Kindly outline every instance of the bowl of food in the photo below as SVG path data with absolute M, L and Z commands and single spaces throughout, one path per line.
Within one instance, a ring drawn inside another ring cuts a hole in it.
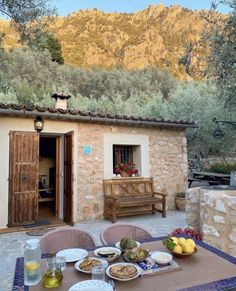
M 115 244 L 115 247 L 119 248 L 123 251 L 121 252 L 125 252 L 126 249 L 132 249 L 136 247 L 139 247 L 140 245 L 140 243 L 139 242 L 129 238 L 122 238 L 120 241 Z
M 184 252 L 180 253 L 172 252 L 173 255 L 178 258 L 186 258 L 192 256 L 192 254 L 196 253 L 197 252 L 197 248 L 194 248 L 194 252 L 190 254 L 186 253 L 182 253 Z
M 116 260 L 121 254 L 121 250 L 119 248 L 113 247 L 103 247 L 99 248 L 94 251 L 94 255 L 98 257 L 103 258 L 110 262 Z
M 193 254 L 197 252 L 196 244 L 195 243 L 193 239 L 181 237 L 177 238 L 178 237 L 169 237 L 163 241 L 163 243 L 171 252 L 175 257 L 181 258 L 185 258 L 189 257 Z
M 164 252 L 156 251 L 151 254 L 151 258 L 158 264 L 162 265 L 166 265 L 170 263 L 171 262 L 173 258 L 171 254 L 166 252 Z
M 124 254 L 124 257 L 128 259 L 128 261 L 135 262 L 141 262 L 145 260 L 149 255 L 149 251 L 145 249 L 138 247 L 137 248 L 129 249 L 131 250 L 127 249 L 126 250 Z

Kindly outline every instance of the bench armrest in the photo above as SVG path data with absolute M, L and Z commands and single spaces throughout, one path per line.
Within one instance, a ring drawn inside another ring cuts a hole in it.
M 168 194 L 157 192 L 158 191 L 153 191 L 153 194 L 156 195 L 161 195 L 162 197 L 166 197 L 167 195 Z
M 118 199 L 118 197 L 115 197 L 111 195 L 106 195 L 105 198 L 105 200 L 115 201 L 115 203 Z

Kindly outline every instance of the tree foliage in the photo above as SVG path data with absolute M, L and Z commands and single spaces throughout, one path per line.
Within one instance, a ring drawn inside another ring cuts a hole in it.
M 28 43 L 29 47 L 34 49 L 34 48 L 42 51 L 46 50 L 50 53 L 52 61 L 60 64 L 64 64 L 64 59 L 62 55 L 62 50 L 61 45 L 57 38 L 55 37 L 53 33 L 49 32 L 41 32 L 41 31 L 37 34 L 36 34 L 30 38 Z
M 225 128 L 224 140 L 220 142 L 213 140 L 212 134 L 214 127 L 212 120 L 215 117 L 222 119 L 231 118 L 236 118 L 233 114 L 225 110 L 224 105 L 217 97 L 217 90 L 214 85 L 203 82 L 187 82 L 174 80 L 165 72 L 154 69 L 128 72 L 123 70 L 101 70 L 97 69 L 91 70 L 81 69 L 66 65 L 61 65 L 51 61 L 51 57 L 48 51 L 41 52 L 25 48 L 23 49 L 16 49 L 11 52 L 0 51 L 0 102 L 7 103 L 32 103 L 52 107 L 55 103 L 51 97 L 53 93 L 62 91 L 73 96 L 69 102 L 71 108 L 88 111 L 97 111 L 115 114 L 152 117 L 176 120 L 189 120 L 197 122 L 199 127 L 195 134 L 191 129 L 187 134 L 191 155 L 200 155 L 206 156 L 210 154 L 232 152 L 235 142 L 230 129 Z
M 236 101 L 236 94 L 235 96 L 236 88 L 236 0 L 230 0 L 226 1 L 219 1 L 213 3 L 213 8 L 216 8 L 219 3 L 228 5 L 231 9 L 229 16 L 222 27 L 222 23 L 216 23 L 215 30 L 211 38 L 211 57 L 210 61 L 211 65 L 211 73 L 216 81 L 218 89 L 218 94 L 222 101 L 223 100 L 228 108 L 235 111 Z
M 57 38 L 54 35 L 54 34 L 48 31 L 48 25 L 53 19 L 52 15 L 55 14 L 55 9 L 48 4 L 52 1 L 46 0 L 0 0 L 0 14 L 8 16 L 12 21 L 12 23 L 17 29 L 20 33 L 21 42 L 28 45 L 29 47 L 38 49 L 42 51 L 47 50 L 50 52 L 52 60 L 57 62 L 60 64 L 64 64 L 64 58 L 63 60 L 61 45 Z M 0 48 L 5 36 L 6 35 L 0 32 Z
M 55 13 L 55 9 L 50 6 L 50 0 L 0 0 L 0 14 L 4 15 L 10 18 L 20 33 L 22 41 L 28 41 L 32 35 L 36 34 L 40 31 L 45 31 L 48 23 L 49 17 Z

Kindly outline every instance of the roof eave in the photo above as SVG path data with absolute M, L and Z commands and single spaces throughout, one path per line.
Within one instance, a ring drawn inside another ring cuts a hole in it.
M 30 111 L 25 110 L 3 109 L 0 108 L 0 115 L 11 116 L 34 118 L 38 116 L 49 119 L 58 120 L 78 121 L 85 122 L 106 123 L 113 124 L 128 125 L 145 126 L 149 126 L 154 127 L 152 126 L 161 127 L 182 128 L 197 127 L 196 123 L 190 123 L 165 121 L 156 121 L 134 120 L 114 118 L 92 116 L 86 115 L 85 116 L 74 114 L 76 115 L 70 115 L 63 113 L 59 112 L 53 113 L 48 112 Z

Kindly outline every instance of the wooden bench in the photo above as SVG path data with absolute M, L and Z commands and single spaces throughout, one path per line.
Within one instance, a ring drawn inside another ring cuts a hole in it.
M 153 178 L 123 178 L 119 179 L 104 179 L 104 218 L 110 220 L 114 223 L 118 216 L 122 216 L 135 215 L 145 213 L 151 213 L 160 212 L 162 213 L 162 217 L 166 217 L 166 194 L 160 193 L 153 190 Z M 156 208 L 156 204 L 161 205 L 161 208 Z

